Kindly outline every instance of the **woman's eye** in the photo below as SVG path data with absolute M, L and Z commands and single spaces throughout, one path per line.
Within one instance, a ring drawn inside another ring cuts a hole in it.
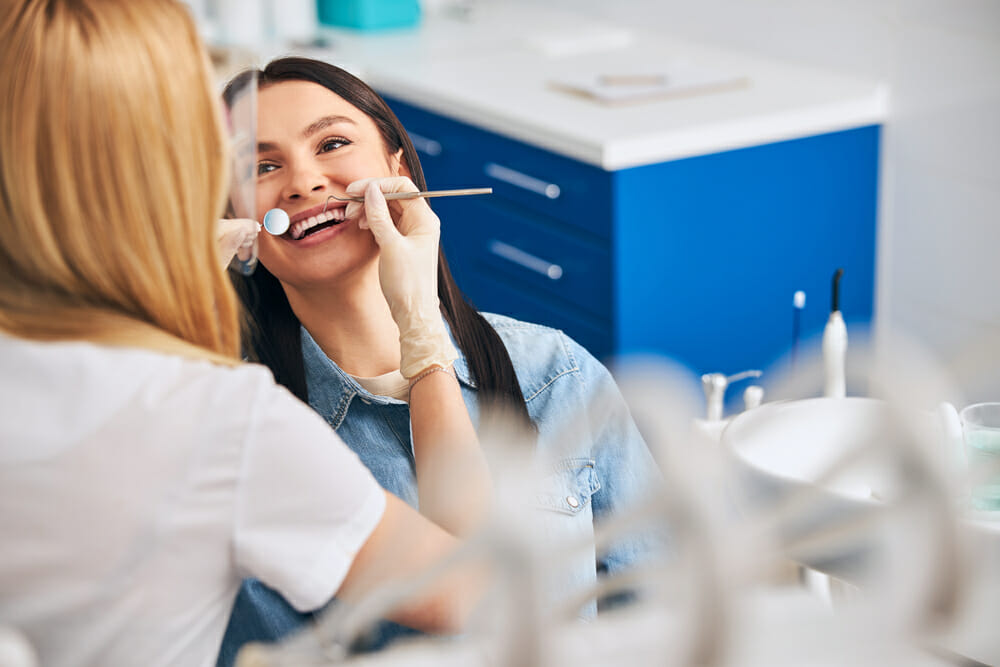
M 261 162 L 263 163 L 258 163 L 257 170 L 257 175 L 259 176 L 264 175 L 273 171 L 277 169 L 277 165 Z
M 348 140 L 341 138 L 329 138 L 322 142 L 319 147 L 319 152 L 322 153 L 329 152 L 337 149 L 350 143 Z

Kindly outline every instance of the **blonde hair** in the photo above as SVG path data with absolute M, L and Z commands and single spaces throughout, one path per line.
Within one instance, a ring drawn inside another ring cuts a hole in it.
M 233 289 L 220 265 L 214 227 L 224 207 L 228 180 L 227 148 L 207 57 L 186 7 L 172 0 L 6 0 L 0 24 L 0 180 L 0 328 L 13 335 L 40 340 L 78 339 L 144 347 L 224 361 L 237 359 L 239 348 L 238 308 Z

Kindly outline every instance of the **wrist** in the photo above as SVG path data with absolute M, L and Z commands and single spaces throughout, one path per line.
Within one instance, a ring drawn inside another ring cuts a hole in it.
M 400 372 L 406 379 L 411 379 L 423 371 L 433 366 L 448 367 L 459 357 L 442 321 L 438 319 L 435 326 L 422 327 L 417 329 L 413 329 L 400 333 Z
M 400 371 L 404 378 L 411 380 L 425 370 L 435 367 L 450 367 L 458 357 L 457 352 L 448 340 L 447 345 L 421 346 L 419 350 L 401 355 Z
M 421 371 L 409 380 L 409 391 L 412 392 L 414 386 L 423 379 L 435 373 L 441 372 L 457 380 L 453 365 L 449 363 L 449 364 L 445 366 L 438 364 L 434 364 Z

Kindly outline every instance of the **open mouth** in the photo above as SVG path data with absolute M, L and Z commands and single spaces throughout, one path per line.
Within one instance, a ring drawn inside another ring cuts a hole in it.
M 293 240 L 300 240 L 308 236 L 316 233 L 322 230 L 339 224 L 345 221 L 346 217 L 344 208 L 331 208 L 324 212 L 308 218 L 294 222 L 287 233 L 287 236 Z

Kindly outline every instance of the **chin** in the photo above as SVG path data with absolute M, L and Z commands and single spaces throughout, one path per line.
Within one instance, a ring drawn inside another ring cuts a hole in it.
M 377 283 L 378 277 L 378 250 L 373 241 L 369 252 L 348 255 L 342 251 L 315 255 L 293 264 L 284 264 L 279 272 L 272 269 L 262 257 L 262 262 L 282 283 L 302 289 L 314 289 L 319 288 L 342 289 L 360 282 L 367 276 L 372 276 Z

